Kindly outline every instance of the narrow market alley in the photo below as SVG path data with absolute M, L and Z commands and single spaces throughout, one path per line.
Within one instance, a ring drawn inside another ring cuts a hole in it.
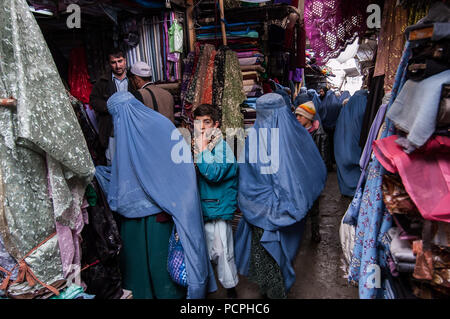
M 351 286 L 344 277 L 343 264 L 342 260 L 343 256 L 339 238 L 339 229 L 341 220 L 351 200 L 350 198 L 341 196 L 338 185 L 336 172 L 331 172 L 328 176 L 326 185 L 320 199 L 320 224 L 321 242 L 317 244 L 311 241 L 311 233 L 310 220 L 308 219 L 300 248 L 294 263 L 296 275 L 296 280 L 288 295 L 288 299 L 358 299 L 358 291 L 357 287 Z M 258 290 L 257 285 L 249 281 L 246 277 L 240 276 L 240 281 L 237 287 L 238 299 L 258 299 L 262 298 Z M 219 290 L 209 296 L 209 298 L 216 299 L 226 298 L 226 290 L 219 286 Z

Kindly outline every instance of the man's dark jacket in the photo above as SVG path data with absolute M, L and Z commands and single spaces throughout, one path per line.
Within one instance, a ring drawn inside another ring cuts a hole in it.
M 109 141 L 109 137 L 112 136 L 113 130 L 113 124 L 112 117 L 109 113 L 107 107 L 107 100 L 117 91 L 116 86 L 112 78 L 112 73 L 110 72 L 101 76 L 93 88 L 90 97 L 90 104 L 94 110 L 95 110 L 99 129 L 99 138 L 101 146 L 106 150 L 108 146 Z M 134 95 L 135 95 L 135 91 L 131 88 L 131 84 L 129 80 L 128 87 L 128 91 Z

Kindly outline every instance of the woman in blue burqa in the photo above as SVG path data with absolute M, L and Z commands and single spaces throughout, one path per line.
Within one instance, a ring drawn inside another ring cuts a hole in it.
M 170 120 L 141 103 L 128 92 L 118 92 L 111 96 L 107 103 L 108 111 L 113 116 L 116 147 L 111 167 L 96 166 L 96 176 L 106 194 L 111 209 L 119 214 L 119 224 L 123 245 L 120 255 L 123 288 L 133 291 L 134 298 L 155 298 L 162 299 L 186 297 L 186 290 L 172 281 L 167 270 L 168 242 L 174 223 L 184 250 L 188 285 L 186 298 L 204 298 L 207 293 L 217 289 L 213 271 L 207 254 L 202 215 L 196 181 L 195 169 L 192 161 L 181 161 L 172 158 L 172 152 L 181 144 L 189 155 L 190 148 Z M 172 133 L 178 133 L 179 140 L 172 140 Z
M 366 90 L 360 90 L 350 97 L 348 102 L 341 111 L 337 121 L 334 137 L 334 150 L 336 162 L 338 182 L 341 194 L 348 196 L 354 196 L 361 173 L 360 164 L 359 165 L 362 150 L 359 144 L 360 134 L 366 106 L 368 93 Z
M 261 294 L 269 298 L 286 298 L 289 290 L 295 280 L 295 274 L 292 263 L 297 253 L 301 241 L 306 215 L 324 188 L 326 177 L 326 168 L 310 135 L 297 120 L 281 95 L 274 93 L 269 93 L 259 98 L 256 102 L 257 117 L 253 129 L 249 130 L 244 149 L 245 162 L 240 157 L 238 203 L 243 215 L 236 231 L 235 245 L 236 263 L 240 273 L 258 284 Z

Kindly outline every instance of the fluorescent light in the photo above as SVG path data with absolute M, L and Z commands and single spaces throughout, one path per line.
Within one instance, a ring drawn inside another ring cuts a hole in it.
M 31 6 L 29 6 L 31 12 L 45 15 L 49 16 L 53 16 L 54 15 L 53 12 L 50 11 L 45 9 L 37 10 L 33 7 Z

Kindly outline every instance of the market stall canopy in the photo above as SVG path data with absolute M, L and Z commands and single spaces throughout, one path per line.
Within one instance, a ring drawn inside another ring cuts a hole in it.
M 170 7 L 171 3 L 181 7 L 185 6 L 185 0 L 55 0 L 28 0 L 31 9 L 34 13 L 50 16 L 58 16 L 66 14 L 67 7 L 72 4 L 77 4 L 81 9 L 82 14 L 97 17 L 107 16 L 114 17 L 114 12 L 127 12 L 133 14 L 139 14 L 149 10 L 160 10 L 167 7 Z

